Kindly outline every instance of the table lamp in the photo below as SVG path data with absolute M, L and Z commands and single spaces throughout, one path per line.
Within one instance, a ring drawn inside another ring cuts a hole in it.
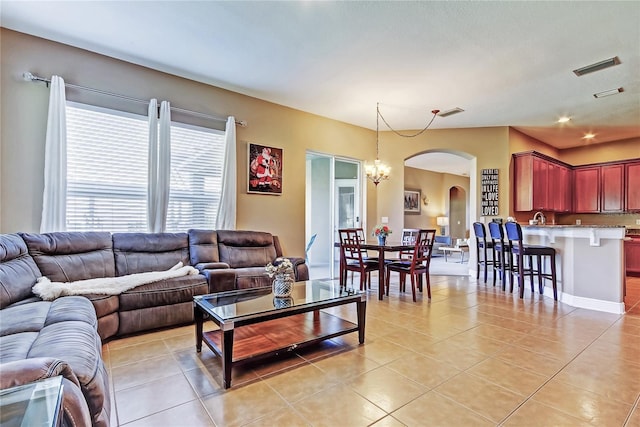
M 449 225 L 449 221 L 448 217 L 440 216 L 441 217 L 437 217 L 437 225 L 441 227 L 441 235 L 445 236 L 445 227 Z

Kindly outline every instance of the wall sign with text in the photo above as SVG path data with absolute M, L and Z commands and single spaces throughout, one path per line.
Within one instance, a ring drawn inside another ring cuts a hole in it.
M 481 174 L 482 200 L 481 198 L 481 216 L 497 216 L 499 213 L 499 169 L 482 169 Z

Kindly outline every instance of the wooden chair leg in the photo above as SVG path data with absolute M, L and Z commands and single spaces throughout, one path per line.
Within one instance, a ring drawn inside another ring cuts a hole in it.
M 416 275 L 412 273 L 410 276 L 412 292 L 413 301 L 415 302 L 417 301 L 416 296 L 416 282 L 415 284 L 416 279 Z
M 386 292 L 386 296 L 389 296 L 390 280 L 390 274 L 391 272 L 388 268 L 386 271 L 386 278 L 385 283 L 386 283 L 385 287 Z

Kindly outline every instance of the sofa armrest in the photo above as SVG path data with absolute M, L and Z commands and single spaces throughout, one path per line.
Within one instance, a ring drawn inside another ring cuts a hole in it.
M 216 269 L 202 269 L 201 272 L 206 278 L 209 286 L 209 293 L 214 293 L 233 290 L 236 290 L 236 283 L 237 273 L 235 269 L 225 268 L 218 268 Z
M 89 409 L 77 378 L 67 363 L 59 359 L 42 357 L 38 358 L 24 359 L 0 364 L 0 389 L 13 387 L 60 375 L 63 377 L 63 395 L 62 399 L 63 425 L 77 427 L 88 427 L 92 425 Z
M 304 281 L 309 279 L 309 274 L 308 267 L 305 262 L 305 258 L 295 257 L 284 257 L 290 260 L 293 265 L 295 276 L 296 281 Z
M 202 272 L 204 270 L 225 269 L 229 269 L 230 267 L 231 266 L 227 263 L 221 262 L 209 262 L 205 263 L 199 263 L 194 266 L 197 269 Z

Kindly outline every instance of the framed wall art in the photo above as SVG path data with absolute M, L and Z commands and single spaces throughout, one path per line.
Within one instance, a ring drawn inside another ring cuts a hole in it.
M 283 149 L 248 143 L 248 187 L 247 192 L 257 194 L 282 195 L 282 189 L 283 155 Z
M 404 190 L 404 214 L 421 214 L 421 190 Z

